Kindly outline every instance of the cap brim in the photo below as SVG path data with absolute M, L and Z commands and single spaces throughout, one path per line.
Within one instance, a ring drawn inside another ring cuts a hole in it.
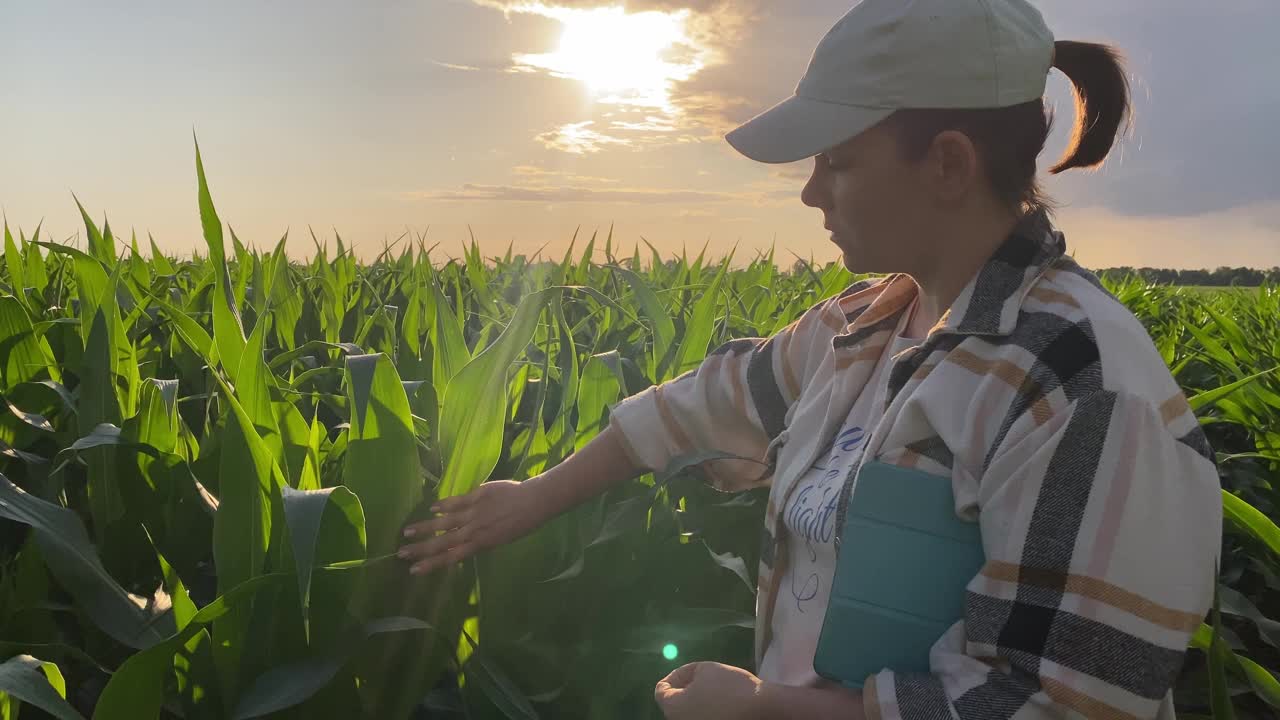
M 726 134 L 725 138 L 731 146 L 750 159 L 765 163 L 789 163 L 805 159 L 827 150 L 857 135 L 875 125 L 893 113 L 893 109 L 864 107 L 825 102 L 797 96 L 792 96 Z

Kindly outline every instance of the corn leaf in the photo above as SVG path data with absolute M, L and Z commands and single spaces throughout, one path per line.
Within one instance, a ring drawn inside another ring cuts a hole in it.
M 283 505 L 296 565 L 298 588 L 305 634 L 310 641 L 311 578 L 316 554 L 316 547 L 325 517 L 330 518 L 330 524 L 337 522 L 345 523 L 349 531 L 357 535 L 362 546 L 365 541 L 365 521 L 363 511 L 357 497 L 345 487 L 340 486 L 320 490 L 300 491 L 287 487 L 283 487 Z M 340 534 L 336 528 L 329 527 L 325 534 L 331 537 Z M 344 559 L 364 559 L 361 552 L 361 557 Z
M 385 354 L 347 356 L 345 379 L 348 401 L 351 412 L 351 429 L 343 464 L 343 483 L 359 498 L 365 517 L 368 551 L 373 557 L 389 553 L 398 546 L 402 526 L 408 514 L 421 500 L 422 479 L 408 399 L 401 380 Z
M 222 225 L 211 199 L 197 142 L 196 155 L 198 190 L 198 201 L 203 232 L 217 278 L 216 291 L 213 298 L 214 337 L 221 362 L 232 372 L 238 367 L 245 344 L 245 336 L 232 286 L 225 254 Z
M 431 625 L 419 619 L 406 617 L 386 617 L 368 623 L 332 653 L 311 657 L 272 669 L 255 679 L 242 697 L 233 716 L 233 720 L 246 720 L 293 707 L 309 699 L 330 683 L 355 652 L 361 642 L 379 634 L 410 631 L 433 631 Z
M 721 290 L 731 257 L 725 258 L 710 285 L 702 294 L 694 308 L 685 330 L 685 336 L 680 345 L 677 362 L 671 374 L 678 376 L 698 366 L 707 353 L 713 332 L 715 310 L 719 302 Z
M 1222 493 L 1224 515 L 1229 520 L 1261 541 L 1280 557 L 1280 527 L 1273 521 L 1253 506 L 1223 488 Z
M 433 279 L 432 286 L 436 309 L 434 331 L 432 335 L 434 351 L 433 382 L 439 396 L 444 396 L 451 379 L 473 358 L 465 342 L 462 328 L 456 317 L 450 310 L 450 304 Z
M 496 341 L 468 363 L 449 384 L 445 392 L 440 421 L 440 448 L 446 463 L 439 497 L 448 497 L 468 493 L 484 481 L 495 467 L 502 450 L 503 423 L 506 413 L 506 374 L 510 366 L 529 343 L 542 310 L 552 295 L 561 292 L 556 287 L 537 292 L 522 299 L 514 317 Z
M 107 634 L 128 647 L 141 649 L 157 643 L 164 638 L 164 628 L 172 623 L 172 617 L 166 613 L 154 617 L 147 612 L 147 600 L 126 591 L 107 573 L 80 519 L 73 511 L 54 505 L 29 494 L 0 474 L 0 517 L 29 526 L 35 534 L 37 544 L 50 572 L 75 600 L 76 606 Z
M 3 387 L 7 389 L 38 378 L 43 374 L 56 382 L 62 382 L 62 377 L 47 340 L 36 334 L 28 314 L 22 303 L 12 296 L 0 296 L 0 336 L 5 340 L 0 346 L 0 370 L 3 374 Z
M 129 657 L 114 673 L 104 689 L 94 709 L 93 720 L 158 720 L 164 700 L 165 683 L 172 671 L 174 657 L 185 645 L 208 625 L 239 609 L 255 595 L 269 585 L 292 579 L 287 574 L 258 575 L 234 587 L 200 609 L 181 630 L 150 647 Z
M 223 398 L 230 407 L 219 461 L 219 504 L 213 527 L 213 552 L 218 574 L 218 588 L 223 593 L 262 574 L 273 527 L 271 509 L 284 483 L 280 471 L 242 406 L 228 391 Z M 248 612 L 238 609 L 213 626 L 214 654 L 226 699 L 235 698 L 241 655 L 244 649 L 249 619 Z
M 65 700 L 66 691 L 64 679 L 56 664 L 42 661 L 30 655 L 23 654 L 11 658 L 0 664 L 0 691 L 40 709 L 61 720 L 83 720 L 82 716 Z

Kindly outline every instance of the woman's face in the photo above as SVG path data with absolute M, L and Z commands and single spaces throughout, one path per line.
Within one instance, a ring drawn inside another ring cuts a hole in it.
M 880 124 L 815 157 L 812 175 L 802 191 L 802 200 L 806 205 L 823 210 L 825 227 L 832 233 L 831 241 L 842 250 L 844 266 L 854 273 L 913 272 L 925 258 L 926 244 L 930 238 L 931 206 L 926 179 L 927 163 L 909 163 L 901 157 L 894 137 L 884 124 Z

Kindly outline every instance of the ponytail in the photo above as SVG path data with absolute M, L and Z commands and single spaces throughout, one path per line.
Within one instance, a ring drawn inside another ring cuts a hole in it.
M 914 162 L 925 156 L 935 136 L 945 130 L 959 130 L 969 136 L 977 147 L 995 195 L 1017 214 L 1054 210 L 1054 203 L 1037 181 L 1037 160 L 1050 133 L 1053 117 L 1042 97 L 1007 107 L 970 109 L 899 109 L 884 123 L 896 135 L 903 159 Z M 1074 87 L 1076 115 L 1072 139 L 1062 159 L 1048 171 L 1054 174 L 1073 168 L 1092 168 L 1101 165 L 1112 149 L 1123 124 L 1127 132 L 1131 113 L 1129 85 L 1119 50 L 1107 45 L 1082 42 L 1057 41 L 1053 66 L 1068 76 Z
M 1071 140 L 1062 158 L 1048 171 L 1053 175 L 1072 168 L 1093 168 L 1101 165 L 1112 148 L 1122 126 L 1128 131 L 1131 121 L 1130 90 L 1121 55 L 1117 49 L 1109 45 L 1072 41 L 1056 41 L 1053 66 L 1069 78 L 1074 88 L 1076 120 Z

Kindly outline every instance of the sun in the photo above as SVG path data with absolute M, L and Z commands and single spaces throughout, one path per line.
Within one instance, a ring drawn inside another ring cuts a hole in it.
M 651 11 L 629 14 L 621 7 L 589 9 L 543 7 L 539 12 L 562 22 L 563 28 L 556 51 L 551 53 L 516 55 L 516 62 L 525 67 L 542 69 L 555 76 L 579 80 L 601 101 L 665 108 L 668 102 L 668 91 L 673 82 L 690 78 L 703 67 L 697 53 L 680 52 L 694 47 L 684 27 L 690 11 L 663 12 Z M 692 58 L 683 63 L 669 58 L 678 53 Z

